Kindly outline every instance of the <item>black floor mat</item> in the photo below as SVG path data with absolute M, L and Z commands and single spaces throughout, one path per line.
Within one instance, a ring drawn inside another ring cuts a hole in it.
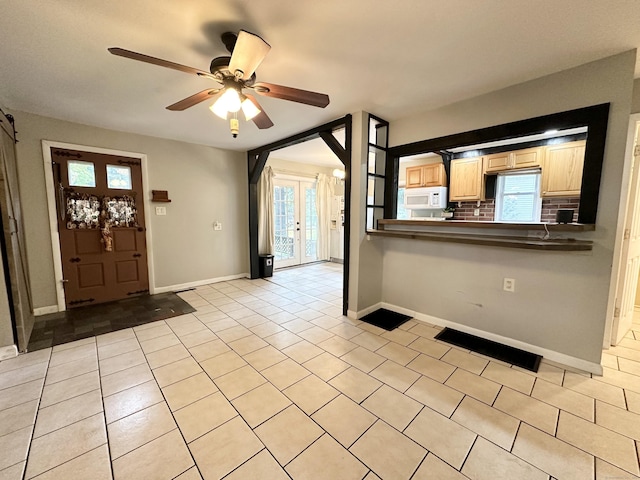
M 519 349 L 448 328 L 444 328 L 441 332 L 436 335 L 435 339 L 473 351 L 520 367 L 530 371 L 537 372 L 542 357 Z
M 122 329 L 128 328 L 193 312 L 196 310 L 174 293 L 170 292 L 154 295 L 144 295 L 102 304 L 76 308 L 60 312 L 36 317 L 27 350 L 32 351 L 50 347 Z
M 359 319 L 360 320 L 390 331 L 396 328 L 412 318 L 412 317 L 395 312 L 385 309 L 379 309 Z

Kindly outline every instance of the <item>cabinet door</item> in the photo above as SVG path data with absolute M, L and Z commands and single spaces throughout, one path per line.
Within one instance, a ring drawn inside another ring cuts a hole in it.
M 502 152 L 504 153 L 499 153 L 485 156 L 484 164 L 485 166 L 485 172 L 503 171 L 511 168 L 511 163 L 510 156 L 511 152 Z
M 539 167 L 541 164 L 543 153 L 543 149 L 539 147 L 526 149 L 511 152 L 512 156 L 512 168 L 524 168 Z
M 440 186 L 445 186 L 444 171 L 444 165 L 441 163 L 432 164 L 423 166 L 423 172 L 422 176 L 423 182 L 423 186 L 427 187 Z
M 414 167 L 408 167 L 406 170 L 406 183 L 405 188 L 415 188 L 423 186 L 423 166 L 418 166 Z
M 585 147 L 586 141 L 580 141 L 576 142 L 571 142 L 546 148 L 542 169 L 542 197 L 579 197 L 581 188 L 583 170 Z
M 481 200 L 483 196 L 483 162 L 482 157 L 474 157 L 472 158 L 456 159 L 451 161 L 449 200 L 454 201 Z

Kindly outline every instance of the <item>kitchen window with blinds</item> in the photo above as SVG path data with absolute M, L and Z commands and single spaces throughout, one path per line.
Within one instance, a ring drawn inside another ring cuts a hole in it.
M 505 222 L 540 222 L 541 216 L 540 175 L 540 171 L 525 172 L 498 174 L 497 182 L 496 195 L 495 220 Z

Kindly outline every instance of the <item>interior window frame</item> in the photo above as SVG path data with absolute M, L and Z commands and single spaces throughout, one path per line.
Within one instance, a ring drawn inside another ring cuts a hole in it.
M 494 221 L 502 223 L 541 223 L 542 204 L 541 189 L 541 173 L 538 169 L 537 171 L 530 170 L 526 171 L 521 171 L 501 172 L 497 174 L 496 185 Z M 520 220 L 503 220 L 500 218 L 503 211 L 504 193 L 504 183 L 508 177 L 516 176 L 517 175 L 534 175 L 536 176 L 534 192 L 520 192 L 516 194 L 525 194 L 532 193 L 534 196 L 534 207 L 533 215 L 534 219 L 530 221 Z
M 388 160 L 394 167 L 387 170 L 387 184 L 386 193 L 390 194 L 385 205 L 385 219 L 396 219 L 399 163 L 401 157 L 430 153 L 445 152 L 449 149 L 511 139 L 534 134 L 540 134 L 553 129 L 563 130 L 587 126 L 588 134 L 586 144 L 578 219 L 579 224 L 596 224 L 599 194 L 610 107 L 609 103 L 600 104 L 484 128 L 395 146 L 388 149 Z M 445 171 L 449 177 L 448 166 L 445 161 Z

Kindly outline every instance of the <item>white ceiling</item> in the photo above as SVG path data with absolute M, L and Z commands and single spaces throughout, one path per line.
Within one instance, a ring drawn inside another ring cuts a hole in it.
M 288 0 L 191 0 L 169 1 L 145 0 L 25 0 L 3 3 L 0 18 L 0 103 L 9 108 L 96 126 L 237 150 L 257 147 L 363 109 L 389 121 L 468 98 L 640 46 L 640 1 L 634 0 L 405 0 L 398 2 L 363 0 L 292 1 Z M 226 122 L 214 116 L 204 103 L 182 112 L 167 111 L 164 107 L 212 85 L 207 79 L 110 55 L 106 48 L 117 46 L 205 70 L 213 57 L 226 54 L 219 34 L 243 28 L 262 36 L 273 48 L 257 71 L 258 80 L 326 93 L 332 98 L 326 110 L 262 96 L 258 98 L 276 126 L 262 131 L 242 120 L 238 139 L 231 138 Z

